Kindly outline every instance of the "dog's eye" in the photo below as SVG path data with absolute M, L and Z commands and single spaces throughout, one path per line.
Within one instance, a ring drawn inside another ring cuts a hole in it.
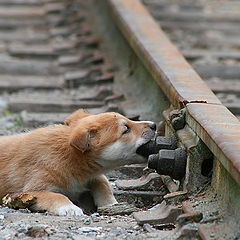
M 124 129 L 123 134 L 126 134 L 130 132 L 131 130 L 129 126 L 125 125 L 125 131 Z

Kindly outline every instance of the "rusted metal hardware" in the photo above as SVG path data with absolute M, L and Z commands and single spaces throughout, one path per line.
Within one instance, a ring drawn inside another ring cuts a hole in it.
M 168 175 L 174 178 L 175 179 L 180 180 L 184 177 L 186 169 L 186 166 L 187 154 L 185 150 L 181 148 L 177 148 L 179 149 L 172 150 L 168 150 L 164 149 L 160 150 L 158 154 L 154 154 L 149 156 L 148 161 L 148 167 L 156 170 L 158 174 Z
M 137 153 L 147 158 L 148 156 L 152 154 L 156 154 L 162 149 L 167 149 L 172 150 L 177 148 L 177 141 L 176 137 L 173 136 L 171 137 L 158 136 L 154 142 L 153 140 L 143 145 L 139 148 L 137 149 Z
M 158 191 L 163 184 L 163 183 L 159 174 L 155 173 L 148 173 L 150 174 L 145 174 L 141 176 L 142 177 L 136 179 L 120 180 L 116 180 L 115 183 L 117 188 L 121 190 L 134 190 L 153 191 Z
M 153 224 L 157 224 L 174 223 L 179 215 L 182 214 L 182 209 L 178 207 L 169 205 L 167 205 L 165 201 L 162 201 L 162 202 L 159 206 L 154 209 L 146 211 L 137 212 L 133 214 L 134 217 L 140 226 L 146 223 Z
M 171 112 L 170 112 L 169 116 L 171 123 L 173 127 L 176 131 L 181 129 L 184 128 L 185 124 L 185 116 L 186 110 L 184 109 L 180 109 L 182 110 L 175 110 Z
M 167 137 L 162 136 L 158 136 L 156 139 L 149 142 L 137 149 L 137 153 L 147 158 L 148 158 L 148 167 L 157 170 L 158 174 L 168 175 L 174 178 L 179 180 L 183 178 L 185 174 L 186 170 L 186 161 L 187 155 L 185 150 L 180 148 L 176 149 L 177 147 L 177 140 L 175 136 Z M 185 110 L 181 110 L 172 115 L 172 119 L 175 119 L 176 125 L 180 128 L 184 127 L 183 122 L 185 125 Z M 179 124 L 176 122 L 179 121 Z
M 178 191 L 178 188 L 176 191 L 169 193 L 164 196 L 164 200 L 165 200 L 167 204 L 173 205 L 177 205 L 182 202 L 186 200 L 187 198 L 188 200 L 188 192 L 186 191 Z

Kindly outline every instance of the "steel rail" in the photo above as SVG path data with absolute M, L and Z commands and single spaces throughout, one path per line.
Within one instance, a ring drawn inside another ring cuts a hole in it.
M 219 100 L 195 71 L 176 48 L 169 40 L 159 26 L 139 0 L 130 1 L 128 0 L 107 0 L 107 3 L 110 8 L 112 16 L 116 24 L 129 44 L 158 84 L 174 107 L 179 108 L 186 107 L 187 111 L 187 122 L 212 152 L 238 184 L 240 184 L 240 142 L 239 138 L 240 134 L 240 122 L 227 108 L 223 106 Z

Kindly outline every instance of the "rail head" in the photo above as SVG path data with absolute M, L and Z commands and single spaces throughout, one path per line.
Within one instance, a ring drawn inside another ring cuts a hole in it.
M 231 175 L 240 186 L 240 137 L 240 125 L 239 121 L 225 106 L 221 105 L 203 104 L 195 103 L 187 104 L 187 112 L 186 121 L 208 147 L 216 157 L 220 161 L 224 167 Z
M 239 185 L 240 183 L 240 140 L 237 139 L 240 134 L 240 121 L 226 109 L 215 95 L 206 84 L 188 63 L 182 55 L 170 41 L 140 1 L 138 0 L 131 1 L 127 0 L 106 0 L 109 6 L 113 17 L 119 29 L 134 51 L 168 98 L 172 105 L 178 108 L 186 106 L 187 112 L 187 122 L 193 129 L 218 159 Z
M 163 91 L 174 106 L 181 106 L 191 102 L 198 102 L 220 104 L 219 100 L 212 92 L 205 83 L 189 64 L 177 49 L 169 40 L 165 34 L 154 20 L 147 10 L 140 1 L 116 0 L 108 0 L 110 6 L 117 25 L 135 52 L 160 86 Z

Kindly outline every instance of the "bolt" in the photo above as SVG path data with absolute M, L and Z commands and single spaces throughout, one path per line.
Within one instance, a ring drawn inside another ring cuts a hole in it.
M 148 167 L 154 169 L 160 174 L 164 175 L 168 175 L 175 179 L 180 180 L 184 177 L 186 169 L 186 163 L 187 155 L 185 150 L 181 148 L 179 148 L 174 150 L 170 150 L 164 149 L 160 150 L 158 154 L 153 154 L 149 156 L 148 161 Z
M 183 129 L 185 125 L 185 118 L 183 117 L 175 117 L 177 118 L 173 118 L 171 123 L 174 129 L 177 130 Z
M 177 140 L 175 136 L 170 137 L 158 136 L 155 141 L 150 141 L 147 143 L 141 146 L 137 149 L 137 154 L 139 154 L 147 158 L 152 154 L 156 154 L 162 149 L 176 149 L 177 147 Z
M 179 130 L 183 128 L 184 128 L 185 124 L 185 117 L 186 113 L 185 109 L 180 109 L 182 110 L 176 111 L 177 110 L 171 112 L 170 117 L 171 123 L 173 127 L 175 130 Z

